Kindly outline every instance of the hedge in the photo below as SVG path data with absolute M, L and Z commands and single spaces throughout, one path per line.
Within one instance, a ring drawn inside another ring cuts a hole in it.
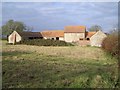
M 16 44 L 22 44 L 31 45 L 44 46 L 75 46 L 73 44 L 65 42 L 65 41 L 54 40 L 46 39 L 47 40 L 43 39 L 34 39 L 30 40 L 24 40 Z
M 119 56 L 120 52 L 120 50 L 118 46 L 120 42 L 118 42 L 118 34 L 119 36 L 118 32 L 114 32 L 109 35 L 103 40 L 102 47 L 105 51 L 112 53 L 111 54 L 115 56 Z

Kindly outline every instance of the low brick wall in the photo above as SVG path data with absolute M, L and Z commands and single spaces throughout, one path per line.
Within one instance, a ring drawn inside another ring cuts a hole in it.
M 88 40 L 81 40 L 77 42 L 78 45 L 83 46 L 90 45 L 90 41 Z

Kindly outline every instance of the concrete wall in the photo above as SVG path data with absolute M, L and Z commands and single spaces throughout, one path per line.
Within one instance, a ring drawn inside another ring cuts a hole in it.
M 74 42 L 79 41 L 80 38 L 85 38 L 85 33 L 64 33 L 64 38 L 66 42 Z
M 90 39 L 90 42 L 91 46 L 96 46 L 101 47 L 102 43 L 103 40 L 105 40 L 103 39 L 107 37 L 106 34 L 105 35 L 102 31 L 98 31 L 97 33 L 93 35 Z
M 8 43 L 15 43 L 15 38 L 17 43 L 18 42 L 21 41 L 22 38 L 21 37 L 15 30 L 13 33 L 9 35 L 8 39 Z

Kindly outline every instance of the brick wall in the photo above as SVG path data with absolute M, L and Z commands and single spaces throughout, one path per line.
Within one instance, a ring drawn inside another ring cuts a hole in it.
M 76 43 L 80 46 L 83 46 L 90 45 L 90 41 L 88 40 L 80 40 Z

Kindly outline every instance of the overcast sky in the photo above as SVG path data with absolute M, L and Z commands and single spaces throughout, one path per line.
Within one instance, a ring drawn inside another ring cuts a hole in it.
M 12 19 L 16 21 L 20 21 L 25 23 L 26 25 L 31 26 L 35 29 L 33 31 L 53 30 L 63 30 L 65 26 L 72 25 L 83 25 L 87 27 L 88 28 L 92 26 L 93 25 L 100 25 L 102 28 L 104 32 L 108 32 L 117 25 L 118 21 L 118 3 L 116 2 L 75 2 L 77 3 L 73 2 L 3 2 L 2 5 L 2 24 L 5 24 L 8 20 Z

